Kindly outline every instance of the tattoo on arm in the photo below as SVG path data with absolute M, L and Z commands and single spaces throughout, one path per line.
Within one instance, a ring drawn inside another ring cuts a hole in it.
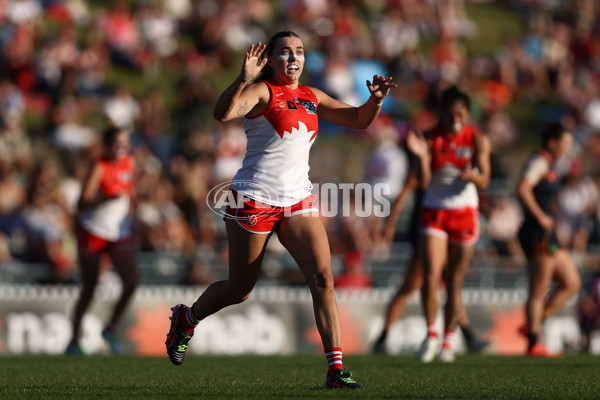
M 243 100 L 238 103 L 239 107 L 238 108 L 238 116 L 241 117 L 247 114 L 249 110 L 248 102 L 247 100 Z

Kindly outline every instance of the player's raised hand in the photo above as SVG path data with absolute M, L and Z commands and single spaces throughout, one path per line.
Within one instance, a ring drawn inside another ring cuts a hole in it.
M 406 140 L 407 145 L 410 151 L 414 153 L 418 157 L 425 157 L 428 153 L 429 149 L 427 141 L 424 136 L 421 132 L 417 133 L 411 130 L 408 134 Z
M 260 57 L 262 56 L 267 46 L 259 42 L 256 45 L 252 43 L 247 53 L 246 53 L 241 73 L 242 79 L 246 82 L 250 82 L 257 77 L 267 63 L 267 57 L 264 58 L 259 62 Z
M 368 88 L 372 96 L 377 99 L 382 100 L 387 96 L 391 88 L 396 87 L 398 85 L 392 82 L 392 77 L 385 78 L 384 76 L 374 75 L 372 82 L 368 80 L 366 82 Z

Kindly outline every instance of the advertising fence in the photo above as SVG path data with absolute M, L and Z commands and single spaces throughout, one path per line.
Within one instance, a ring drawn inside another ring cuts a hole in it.
M 311 298 L 308 289 L 273 286 L 256 288 L 248 301 L 225 309 L 203 320 L 196 331 L 188 351 L 192 354 L 288 354 L 322 352 L 321 343 L 314 320 Z M 1 285 L 0 290 L 0 354 L 61 354 L 66 347 L 71 335 L 71 315 L 79 290 L 76 286 Z M 203 289 L 199 287 L 165 286 L 146 286 L 138 289 L 120 327 L 125 353 L 143 356 L 166 356 L 164 344 L 169 325 L 170 307 L 178 303 L 192 304 Z M 503 355 L 524 354 L 527 340 L 517 331 L 525 321 L 523 305 L 527 294 L 523 289 L 468 289 L 464 290 L 464 301 L 473 329 L 483 337 L 493 340 L 489 353 Z M 337 296 L 341 319 L 344 354 L 361 354 L 368 353 L 382 326 L 387 305 L 394 293 L 395 288 L 346 291 L 338 291 Z M 92 305 L 83 322 L 82 347 L 87 354 L 107 353 L 109 348 L 100 334 L 118 294 L 118 288 L 100 288 Z M 389 352 L 393 354 L 415 353 L 426 332 L 426 326 L 416 294 L 411 300 L 404 315 L 394 326 L 388 336 Z M 544 324 L 544 339 L 550 351 L 569 350 L 570 345 L 580 340 L 580 331 L 574 308 L 575 304 L 571 302 Z M 600 335 L 596 334 L 592 337 L 591 352 L 600 355 Z M 465 350 L 463 339 L 459 333 L 455 338 L 455 348 L 459 354 Z M 439 330 L 442 331 L 442 309 L 438 315 Z

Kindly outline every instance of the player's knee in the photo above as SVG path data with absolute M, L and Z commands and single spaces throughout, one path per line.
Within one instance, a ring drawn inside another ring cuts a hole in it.
M 464 277 L 459 275 L 454 275 L 452 276 L 451 276 L 447 283 L 447 287 L 450 289 L 455 290 L 461 290 L 462 287 L 464 282 Z
M 334 290 L 334 279 L 330 269 L 326 269 L 328 270 L 318 271 L 312 275 L 313 284 L 317 289 L 322 290 Z
M 425 282 L 423 283 L 427 284 L 428 287 L 437 288 L 440 284 L 442 280 L 442 278 L 441 274 L 435 271 L 430 271 L 424 276 Z
M 420 282 L 408 282 L 402 286 L 401 289 L 401 293 L 407 295 L 412 293 L 418 290 L 422 287 L 422 283 Z
M 234 304 L 239 304 L 244 302 L 249 299 L 251 292 L 248 292 L 244 294 L 238 293 L 235 297 L 234 295 L 233 300 Z

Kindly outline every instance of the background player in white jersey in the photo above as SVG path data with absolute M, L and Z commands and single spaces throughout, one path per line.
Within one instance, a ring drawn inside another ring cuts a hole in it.
M 366 129 L 379 114 L 384 99 L 394 85 L 388 77 L 376 76 L 366 83 L 371 95 L 368 101 L 359 107 L 350 106 L 331 97 L 318 89 L 298 84 L 304 65 L 304 46 L 298 35 L 290 31 L 282 31 L 273 36 L 266 47 L 260 43 L 251 45 L 245 57 L 241 73 L 219 98 L 214 108 L 214 117 L 222 122 L 243 117 L 248 140 L 246 157 L 231 186 L 232 194 L 242 206 L 228 208 L 229 217 L 225 220 L 229 244 L 229 279 L 211 284 L 191 307 L 180 305 L 173 307 L 171 327 L 166 340 L 167 351 L 173 364 L 182 364 L 188 343 L 198 322 L 223 308 L 246 300 L 254 288 L 270 234 L 275 230 L 279 239 L 294 258 L 305 277 L 312 296 L 316 323 L 328 361 L 329 369 L 324 383 L 327 388 L 362 388 L 343 367 L 340 323 L 334 290 L 334 281 L 330 263 L 330 250 L 325 229 L 315 207 L 308 175 L 308 153 L 318 131 L 318 118 L 334 124 L 357 129 Z M 259 60 L 266 51 L 266 58 Z
M 470 98 L 454 86 L 443 92 L 440 99 L 439 123 L 428 135 L 427 142 L 431 160 L 426 166 L 431 168 L 431 179 L 427 187 L 422 204 L 421 237 L 420 250 L 424 268 L 423 299 L 427 328 L 427 335 L 417 355 L 422 362 L 430 362 L 437 356 L 442 361 L 451 362 L 455 359 L 452 347 L 452 342 L 462 306 L 462 285 L 472 257 L 479 232 L 478 190 L 486 189 L 490 179 L 490 144 L 487 136 L 468 125 L 470 110 Z M 439 303 L 438 292 L 442 279 L 446 286 L 447 298 L 444 315 L 444 339 L 441 347 L 435 323 Z
M 411 143 L 416 142 L 417 134 L 410 132 L 406 141 L 406 150 L 409 154 L 409 170 L 406 180 L 400 193 L 393 204 L 382 235 L 384 240 L 388 245 L 392 243 L 396 229 L 396 224 L 402 210 L 409 196 L 413 193 L 413 206 L 407 236 L 408 241 L 412 248 L 412 253 L 404 277 L 402 284 L 390 302 L 386 311 L 384 325 L 380 334 L 373 346 L 373 351 L 377 353 L 387 353 L 386 341 L 389 332 L 398 319 L 400 319 L 413 293 L 421 289 L 423 282 L 423 267 L 418 248 L 421 213 L 421 205 L 425 191 L 424 182 L 429 181 L 430 176 L 422 176 L 421 170 L 425 169 L 429 172 L 430 168 L 422 168 L 421 163 L 429 163 L 429 157 L 415 157 L 411 149 Z M 471 327 L 467 314 L 464 307 L 460 310 L 458 324 L 463 334 L 468 352 L 480 352 L 489 345 L 490 341 L 480 339 Z
M 112 316 L 102 332 L 103 337 L 108 341 L 114 353 L 123 353 L 117 331 L 117 325 L 139 282 L 139 275 L 132 238 L 130 218 L 130 206 L 135 168 L 133 159 L 129 153 L 130 143 L 129 133 L 122 129 L 111 127 L 105 130 L 103 134 L 104 153 L 96 163 L 83 183 L 82 190 L 78 206 L 77 237 L 79 262 L 81 274 L 82 288 L 73 316 L 73 336 L 66 350 L 67 354 L 84 354 L 79 343 L 82 318 L 92 300 L 97 284 L 104 255 L 109 256 L 123 283 L 120 297 L 113 310 Z

